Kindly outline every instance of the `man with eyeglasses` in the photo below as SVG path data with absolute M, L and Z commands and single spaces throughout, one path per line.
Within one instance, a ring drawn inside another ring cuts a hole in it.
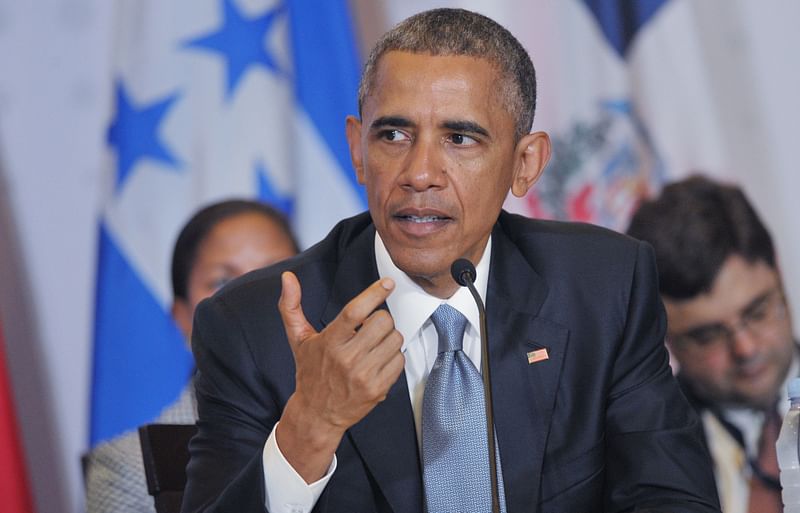
M 654 245 L 659 273 L 659 287 L 668 317 L 667 343 L 678 364 L 678 377 L 685 393 L 701 414 L 709 449 L 713 459 L 722 509 L 727 513 L 763 513 L 782 512 L 775 445 L 782 417 L 787 412 L 786 382 L 798 374 L 798 357 L 785 295 L 770 235 L 741 190 L 735 186 L 716 183 L 704 177 L 694 176 L 665 187 L 658 198 L 643 202 L 633 217 L 627 234 Z

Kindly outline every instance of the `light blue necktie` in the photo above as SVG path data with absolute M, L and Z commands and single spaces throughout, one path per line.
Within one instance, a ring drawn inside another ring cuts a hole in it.
M 428 513 L 491 513 L 491 489 L 486 430 L 486 418 L 481 375 L 461 348 L 467 320 L 461 313 L 449 305 L 442 304 L 431 316 L 439 338 L 438 355 L 427 381 L 423 398 L 422 433 L 423 478 Z M 505 501 L 498 454 L 498 483 L 501 511 L 505 512 Z

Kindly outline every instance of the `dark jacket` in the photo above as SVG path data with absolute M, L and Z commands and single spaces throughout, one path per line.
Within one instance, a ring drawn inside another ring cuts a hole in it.
M 495 419 L 508 512 L 581 513 L 663 506 L 667 512 L 719 512 L 713 475 L 697 417 L 688 406 L 671 373 L 663 341 L 665 318 L 658 294 L 653 252 L 647 244 L 590 225 L 537 221 L 502 212 L 494 229 L 486 305 Z M 198 366 L 199 433 L 192 441 L 183 511 L 264 511 L 262 447 L 294 388 L 295 367 L 277 308 L 282 270 L 295 271 L 303 288 L 302 306 L 309 321 L 319 330 L 335 318 L 345 304 L 378 278 L 373 247 L 375 230 L 367 213 L 339 223 L 323 241 L 292 260 L 242 277 L 199 307 L 195 323 L 193 345 Z M 346 433 L 337 452 L 338 467 L 313 511 L 330 513 L 423 512 L 423 495 L 418 448 L 405 376 L 401 374 L 385 400 Z M 526 353 L 546 347 L 549 359 L 529 365 Z

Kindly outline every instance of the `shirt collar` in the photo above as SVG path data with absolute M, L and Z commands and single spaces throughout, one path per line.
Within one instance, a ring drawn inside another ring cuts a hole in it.
M 721 413 L 725 420 L 739 430 L 744 440 L 746 453 L 753 456 L 757 453 L 759 440 L 761 432 L 763 420 L 763 412 L 747 408 L 723 408 Z M 792 361 L 786 378 L 779 391 L 779 400 L 777 404 L 778 413 L 784 417 L 789 408 L 788 385 L 793 378 L 798 376 L 798 372 L 800 372 L 800 359 L 798 356 L 797 348 L 793 352 Z
M 379 234 L 376 231 L 374 248 L 379 277 L 383 278 L 388 277 L 395 281 L 395 289 L 385 301 L 395 321 L 395 327 L 403 337 L 403 346 L 401 350 L 405 351 L 407 344 L 419 331 L 431 315 L 441 304 L 446 303 L 458 310 L 467 318 L 469 325 L 478 333 L 480 328 L 478 309 L 467 287 L 460 287 L 450 298 L 443 300 L 427 293 L 394 264 Z M 492 240 L 490 235 L 483 253 L 476 267 L 476 279 L 474 285 L 485 304 L 486 299 Z

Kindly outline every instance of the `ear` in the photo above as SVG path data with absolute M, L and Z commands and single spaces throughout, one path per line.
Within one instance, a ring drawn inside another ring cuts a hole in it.
M 540 131 L 524 135 L 517 144 L 515 151 L 517 161 L 511 189 L 512 193 L 518 197 L 523 197 L 540 177 L 551 155 L 551 144 L 548 134 Z
M 351 159 L 357 178 L 359 184 L 365 185 L 365 177 L 363 163 L 363 158 L 361 136 L 361 130 L 362 126 L 360 120 L 354 116 L 350 115 L 346 117 L 346 136 L 348 141 Z
M 176 299 L 173 303 L 171 309 L 172 316 L 182 334 L 184 335 L 187 345 L 190 345 L 193 319 L 193 310 L 187 301 L 182 299 Z

